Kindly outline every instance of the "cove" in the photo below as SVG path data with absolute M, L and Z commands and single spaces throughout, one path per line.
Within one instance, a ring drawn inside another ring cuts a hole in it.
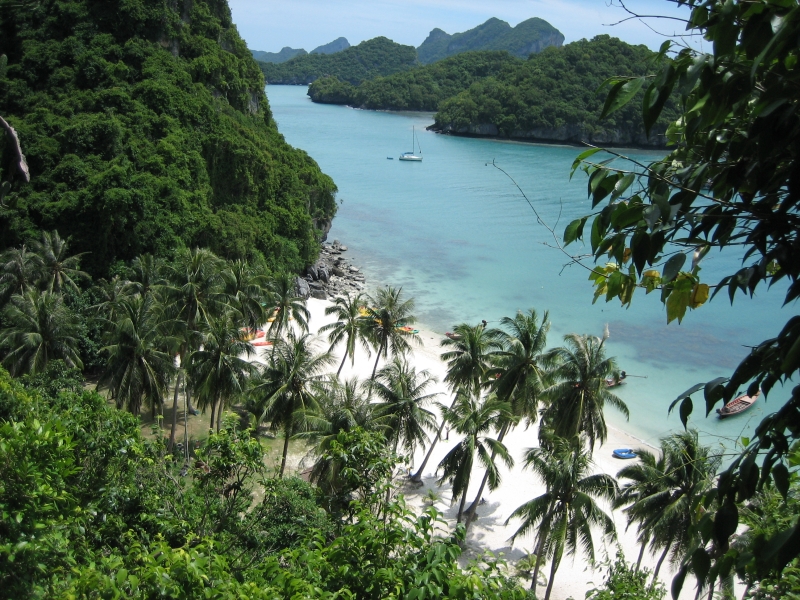
M 532 144 L 438 135 L 424 129 L 433 122 L 430 113 L 386 113 L 311 103 L 303 86 L 267 86 L 267 95 L 280 131 L 289 143 L 306 151 L 338 185 L 340 205 L 328 238 L 348 245 L 351 260 L 362 266 L 369 285 L 396 285 L 415 298 L 419 323 L 441 334 L 457 323 L 488 320 L 490 327 L 519 310 L 548 311 L 552 324 L 547 345 L 557 347 L 566 333 L 601 335 L 607 323 L 611 333 L 606 349 L 632 377 L 617 392 L 631 410 L 630 423 L 610 408 L 605 414 L 609 424 L 626 429 L 650 444 L 682 427 L 677 412 L 666 414 L 670 401 L 694 384 L 729 375 L 751 346 L 776 335 L 789 316 L 798 312 L 795 304 L 782 308 L 783 290 L 760 288 L 753 299 L 738 294 L 732 307 L 724 293 L 698 310 L 688 312 L 682 324 L 666 324 L 666 311 L 656 295 L 637 290 L 631 309 L 601 299 L 593 305 L 587 269 L 570 263 L 513 182 L 491 163 L 495 163 L 512 177 L 560 240 L 569 221 L 592 211 L 586 192 L 587 177 L 580 171 L 569 181 L 570 166 L 581 150 L 575 147 Z M 689 423 L 700 431 L 705 443 L 721 443 L 730 449 L 740 435 L 750 435 L 756 424 L 785 401 L 790 390 L 778 388 L 743 415 L 723 421 L 703 416 L 702 395 L 696 396 L 695 409 Z M 730 252 L 708 255 L 702 263 L 704 280 L 711 283 L 741 267 L 738 256 Z M 412 149 L 412 125 L 422 150 L 423 162 L 399 162 L 398 155 Z M 620 151 L 645 161 L 661 157 L 659 151 Z M 589 248 L 576 243 L 567 248 L 571 254 L 589 254 Z

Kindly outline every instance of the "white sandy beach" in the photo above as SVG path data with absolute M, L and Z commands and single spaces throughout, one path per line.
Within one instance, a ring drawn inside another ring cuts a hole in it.
M 518 465 L 510 471 L 503 468 L 502 486 L 492 492 L 486 489 L 482 495 L 488 502 L 478 507 L 478 517 L 468 534 L 465 558 L 472 558 L 486 551 L 490 551 L 512 563 L 531 552 L 535 541 L 532 535 L 518 539 L 512 547 L 509 539 L 519 526 L 518 522 L 504 523 L 509 515 L 521 504 L 543 493 L 544 488 L 534 475 L 522 469 L 520 464 L 525 450 L 537 445 L 537 431 L 535 425 L 526 431 L 522 425 L 507 435 L 504 442 Z M 565 556 L 556 575 L 552 598 L 556 600 L 583 600 L 587 591 L 603 583 L 606 569 L 601 563 L 593 570 L 585 556 Z M 428 490 L 434 489 L 441 497 L 434 505 L 452 525 L 455 521 L 457 505 L 451 506 L 449 484 L 438 489 L 434 472 L 439 462 L 459 438 L 457 433 L 451 431 L 449 441 L 442 439 L 436 446 L 423 475 L 423 487 L 405 485 L 402 490 L 408 505 L 417 512 L 421 512 Z M 419 328 L 422 346 L 414 349 L 408 358 L 418 371 L 426 369 L 439 381 L 433 388 L 442 395 L 437 400 L 448 405 L 453 398 L 442 381 L 446 373 L 446 365 L 440 360 L 442 333 Z M 611 452 L 614 448 L 635 448 L 644 446 L 641 441 L 621 430 L 609 428 L 609 435 L 605 444 L 594 451 L 596 471 L 615 475 L 625 462 L 612 457 Z M 635 530 L 625 531 L 626 519 L 620 510 L 613 513 L 618 533 L 618 542 L 606 543 L 596 535 L 596 557 L 599 563 L 616 556 L 618 543 L 629 562 L 635 562 L 639 552 Z M 354 366 L 346 362 L 341 374 L 342 378 L 356 377 L 369 379 L 375 359 L 374 353 L 370 358 L 362 348 L 358 348 Z M 324 314 L 325 308 L 331 305 L 329 301 L 309 299 L 307 305 L 311 313 L 310 328 L 312 334 L 317 336 L 318 328 L 334 320 Z M 473 500 L 484 472 L 476 467 L 471 479 L 468 503 Z M 674 571 L 666 560 L 659 575 L 668 591 Z M 694 584 L 687 578 L 681 598 L 694 597 Z M 415 467 L 421 464 L 426 450 L 418 447 L 413 462 Z M 657 558 L 646 554 L 643 564 L 652 570 Z M 327 339 L 319 337 L 318 350 L 328 349 Z M 342 346 L 335 350 L 340 362 Z M 549 575 L 549 563 L 543 572 Z M 338 369 L 338 360 L 332 370 Z

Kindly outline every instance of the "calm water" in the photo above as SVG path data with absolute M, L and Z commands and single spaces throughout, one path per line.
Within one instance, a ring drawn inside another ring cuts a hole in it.
M 680 426 L 677 414 L 667 416 L 667 406 L 676 396 L 698 382 L 729 374 L 753 344 L 776 334 L 796 305 L 781 310 L 782 292 L 763 290 L 753 301 L 740 296 L 733 307 L 721 296 L 710 305 L 689 313 L 681 324 L 666 325 L 666 314 L 657 296 L 637 291 L 632 308 L 623 310 L 618 302 L 593 304 L 587 270 L 568 263 L 513 182 L 492 164 L 492 160 L 515 179 L 545 222 L 560 235 L 571 220 L 590 211 L 584 173 L 578 172 L 570 183 L 569 172 L 578 148 L 459 138 L 434 134 L 424 129 L 433 122 L 431 114 L 374 112 L 311 103 L 303 86 L 268 86 L 267 93 L 280 130 L 289 143 L 308 152 L 337 183 L 341 205 L 329 236 L 349 246 L 351 259 L 362 266 L 371 284 L 400 286 L 416 300 L 419 322 L 441 333 L 461 322 L 476 323 L 483 319 L 494 325 L 503 316 L 513 316 L 517 310 L 549 311 L 552 324 L 548 345 L 559 345 L 564 334 L 572 332 L 600 335 L 608 322 L 611 336 L 606 346 L 622 368 L 634 376 L 618 392 L 632 412 L 627 429 L 651 443 Z M 754 424 L 788 397 L 788 390 L 774 390 L 768 403 L 761 402 L 742 416 L 721 422 L 695 414 L 691 420 L 709 442 L 733 438 L 751 432 Z M 709 255 L 702 264 L 707 281 L 738 267 L 735 257 Z M 425 160 L 420 163 L 398 162 L 399 153 L 412 150 L 412 125 Z M 624 419 L 610 410 L 607 417 L 612 424 L 624 426 Z M 630 153 L 646 160 L 660 155 L 636 149 Z M 572 245 L 574 253 L 586 250 Z

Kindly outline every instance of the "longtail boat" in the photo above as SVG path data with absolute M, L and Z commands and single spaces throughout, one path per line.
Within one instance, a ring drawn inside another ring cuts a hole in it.
M 755 395 L 751 396 L 744 394 L 732 400 L 720 409 L 717 409 L 718 416 L 720 419 L 732 416 L 740 413 L 751 407 L 756 401 L 760 395 L 760 390 L 758 390 Z

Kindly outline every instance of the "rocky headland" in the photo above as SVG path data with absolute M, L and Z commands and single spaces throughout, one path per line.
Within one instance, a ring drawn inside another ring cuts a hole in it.
M 338 239 L 331 243 L 322 243 L 318 261 L 306 269 L 304 275 L 297 278 L 297 291 L 300 296 L 324 300 L 345 294 L 357 293 L 363 290 L 365 286 L 365 278 L 360 267 L 353 265 L 343 254 L 348 251 L 347 246 L 341 244 Z

